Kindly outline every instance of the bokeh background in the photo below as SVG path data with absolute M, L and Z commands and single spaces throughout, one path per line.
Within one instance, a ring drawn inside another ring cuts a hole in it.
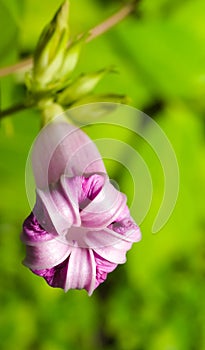
M 116 66 L 120 74 L 108 76 L 97 88 L 98 92 L 111 92 L 129 95 L 133 106 L 145 112 L 161 126 L 173 145 L 178 161 L 180 173 L 180 188 L 178 200 L 171 218 L 163 229 L 155 235 L 151 233 L 152 224 L 160 205 L 163 193 L 163 175 L 159 164 L 148 147 L 132 136 L 126 142 L 135 147 L 149 166 L 153 182 L 153 196 L 150 210 L 141 226 L 143 241 L 134 245 L 127 255 L 127 264 L 118 267 L 94 293 L 92 297 L 88 297 L 86 291 L 69 291 L 66 295 L 63 291 L 49 288 L 44 280 L 34 275 L 22 265 L 24 248 L 19 238 L 22 222 L 30 211 L 25 190 L 25 165 L 29 149 L 39 130 L 40 121 L 37 111 L 29 110 L 1 120 L 0 133 L 0 258 L 0 349 L 5 350 L 79 350 L 98 349 L 123 350 L 205 350 L 205 219 L 204 215 L 205 175 L 205 2 L 201 0 L 141 0 L 137 6 L 136 13 L 105 34 L 85 46 L 76 73 L 93 71 L 111 64 Z M 40 32 L 62 2 L 57 0 L 0 0 L 0 67 L 12 64 L 32 54 Z M 88 0 L 71 1 L 70 21 L 73 35 L 89 29 L 110 15 L 123 5 L 122 1 Z M 22 100 L 25 93 L 22 73 L 0 78 L 1 110 Z M 125 169 L 107 161 L 108 173 L 128 195 L 128 203 L 131 199 L 133 186 Z M 102 133 L 110 132 L 106 129 L 101 129 Z

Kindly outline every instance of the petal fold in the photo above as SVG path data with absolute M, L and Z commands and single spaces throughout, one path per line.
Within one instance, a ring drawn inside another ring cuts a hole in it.
M 91 249 L 81 248 L 73 248 L 70 256 L 68 265 L 67 276 L 65 286 L 65 291 L 72 289 L 86 289 L 89 295 L 91 295 L 95 287 L 96 275 L 96 266 L 93 252 Z
M 91 237 L 92 241 L 95 242 L 96 246 L 93 249 L 99 256 L 113 263 L 120 264 L 125 263 L 126 261 L 126 253 L 131 247 L 133 243 L 139 241 L 141 238 L 141 234 L 139 229 L 136 225 L 133 229 L 127 231 L 125 235 L 120 235 L 119 233 L 118 239 L 115 238 L 115 243 L 114 241 L 112 245 L 106 245 L 106 237 L 105 238 L 104 237 L 99 235 L 95 235 L 95 237 Z M 111 230 L 107 230 L 106 234 L 103 235 L 107 236 L 105 235 L 111 235 Z M 102 245 L 104 238 L 105 242 L 105 244 L 100 246 L 101 243 Z M 121 240 L 120 238 L 119 236 L 121 236 Z M 97 248 L 97 244 L 99 244 L 98 246 Z
M 122 264 L 126 262 L 126 252 L 131 248 L 132 244 L 131 242 L 121 241 L 112 246 L 107 246 L 100 248 L 94 248 L 93 250 L 101 257 L 113 263 L 118 264 Z
M 81 222 L 78 200 L 81 189 L 82 178 L 78 176 L 70 178 L 62 175 L 59 181 L 55 184 L 50 185 L 47 190 L 37 189 L 37 201 L 36 205 L 34 209 L 34 213 L 42 227 L 47 231 L 56 233 L 60 235 L 65 235 L 69 228 L 73 225 L 80 226 Z
M 110 229 L 106 228 L 103 230 L 98 230 L 87 231 L 84 237 L 84 241 L 85 245 L 86 246 L 92 249 L 95 249 L 109 247 L 111 248 L 122 241 L 124 241 L 130 243 L 136 242 L 140 240 L 141 236 L 140 231 L 136 226 L 129 230 L 124 234 L 121 234 L 114 231 Z
M 117 190 L 115 188 L 109 181 L 108 177 L 104 185 L 101 190 L 98 194 L 81 212 L 81 217 L 82 225 L 86 227 L 93 228 L 98 228 L 98 229 L 106 227 L 118 218 L 124 210 L 126 203 L 126 196 Z
M 32 245 L 36 245 L 41 244 L 41 243 L 55 238 L 57 236 L 50 232 L 43 229 L 40 225 L 37 219 L 32 212 L 25 220 L 23 224 L 23 231 L 21 235 L 21 240 L 26 244 Z
M 94 253 L 95 260 L 96 264 L 96 283 L 95 288 L 97 288 L 99 284 L 103 283 L 107 277 L 107 274 L 113 271 L 117 266 L 117 264 L 110 262 L 106 260 L 101 257 L 96 253 Z
M 68 262 L 68 258 L 58 265 L 52 268 L 46 269 L 31 270 L 37 275 L 43 277 L 50 286 L 56 288 L 60 288 L 64 289 L 67 272 Z
M 33 246 L 27 245 L 26 248 L 26 257 L 24 261 L 24 264 L 28 267 L 33 270 L 47 269 L 55 266 L 59 264 L 65 260 L 69 255 L 71 251 L 72 248 L 56 239 L 51 240 L 46 242 L 42 242 L 41 244 Z

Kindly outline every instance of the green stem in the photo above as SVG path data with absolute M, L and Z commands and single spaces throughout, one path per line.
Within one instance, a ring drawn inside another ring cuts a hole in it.
M 29 105 L 24 104 L 26 103 L 20 103 L 22 104 L 18 104 L 1 111 L 0 112 L 0 119 L 2 119 L 7 116 L 14 114 L 29 108 L 33 106 Z

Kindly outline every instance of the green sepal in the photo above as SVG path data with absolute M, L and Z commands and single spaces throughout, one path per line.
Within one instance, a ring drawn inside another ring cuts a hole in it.
M 70 44 L 68 48 L 66 49 L 61 67 L 59 69 L 57 78 L 65 81 L 68 78 L 75 68 L 78 62 L 81 51 L 84 44 L 84 38 L 79 39 L 81 40 L 77 40 Z
M 90 94 L 105 75 L 110 72 L 114 72 L 116 71 L 112 68 L 114 67 L 110 67 L 97 71 L 99 72 L 94 72 L 87 74 L 83 74 L 79 77 L 66 88 L 61 92 L 59 94 L 57 100 L 60 104 L 67 106 L 84 97 Z

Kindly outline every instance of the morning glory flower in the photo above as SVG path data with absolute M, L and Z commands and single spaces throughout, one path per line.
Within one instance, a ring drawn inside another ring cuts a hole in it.
M 26 257 L 23 263 L 36 274 L 43 277 L 50 286 L 62 288 L 66 291 L 70 289 L 86 289 L 89 295 L 106 279 L 108 273 L 114 270 L 118 265 L 126 262 L 126 253 L 131 247 L 133 243 L 139 241 L 141 237 L 140 230 L 131 217 L 126 202 L 126 196 L 115 188 L 110 181 L 98 150 L 89 137 L 81 130 L 63 121 L 50 123 L 41 131 L 34 144 L 32 156 L 33 171 L 36 183 L 36 203 L 31 214 L 27 218 L 23 225 L 22 239 L 26 246 Z

